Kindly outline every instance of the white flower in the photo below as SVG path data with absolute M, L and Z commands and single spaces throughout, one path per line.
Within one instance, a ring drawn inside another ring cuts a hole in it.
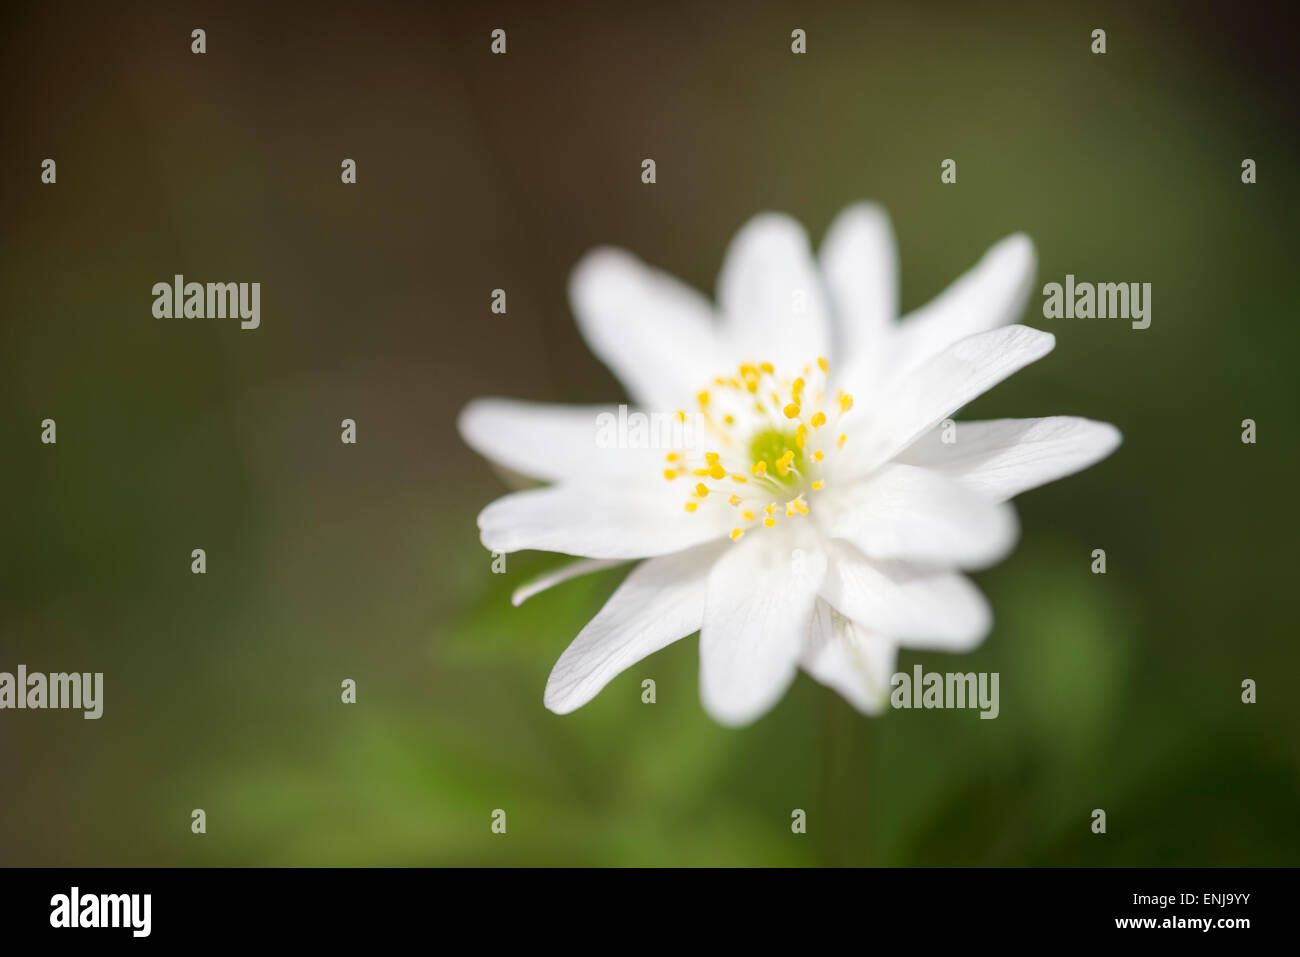
M 595 249 L 573 271 L 569 297 L 589 346 L 624 384 L 638 409 L 704 419 L 704 438 L 689 448 L 609 448 L 596 441 L 598 417 L 618 407 L 547 406 L 502 399 L 476 399 L 460 414 L 460 432 L 472 447 L 504 467 L 552 484 L 495 500 L 479 515 L 482 543 L 495 553 L 537 548 L 585 558 L 517 592 L 515 604 L 561 580 L 624 561 L 644 558 L 559 659 L 545 689 L 545 706 L 564 714 L 590 701 L 614 676 L 646 656 L 699 630 L 701 701 L 715 720 L 736 726 L 753 720 L 779 701 L 800 667 L 868 714 L 883 708 L 899 647 L 965 652 L 979 645 L 992 626 L 989 605 L 959 569 L 987 567 L 1009 554 L 1018 533 L 1011 496 L 1087 467 L 1116 449 L 1121 435 L 1109 424 L 1067 416 L 960 423 L 953 443 L 940 424 L 975 397 L 1053 349 L 1053 335 L 1011 322 L 1023 309 L 1034 275 L 1033 243 L 1023 234 L 1004 239 L 933 302 L 898 321 L 895 246 L 887 216 L 875 205 L 852 206 L 837 217 L 815 262 L 804 230 L 788 217 L 768 213 L 753 218 L 733 240 L 718 281 L 717 309 L 698 293 L 620 250 Z

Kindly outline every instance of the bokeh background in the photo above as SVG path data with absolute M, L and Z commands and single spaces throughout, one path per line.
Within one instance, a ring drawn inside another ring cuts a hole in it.
M 1289 865 L 1300 863 L 1300 737 L 1296 718 L 1297 242 L 1295 51 L 1287 4 L 688 4 L 9 5 L 3 13 L 2 283 L 0 669 L 104 671 L 106 716 L 94 723 L 73 712 L 0 712 L 0 865 L 168 865 L 460 864 Z M 556 558 L 520 554 L 497 576 L 477 540 L 475 514 L 505 487 L 457 438 L 453 418 L 469 397 L 491 394 L 576 402 L 616 400 L 620 387 L 581 344 L 564 295 L 568 271 L 591 245 L 615 242 L 710 292 L 729 236 L 753 213 L 773 208 L 797 215 L 818 241 L 841 206 L 870 197 L 889 207 L 899 238 L 904 309 L 926 302 L 1005 234 L 1025 229 L 1039 248 L 1039 284 L 1064 278 L 1153 282 L 1153 326 L 1044 320 L 1036 293 L 1025 317 L 1059 337 L 1055 352 L 966 409 L 963 418 L 1072 413 L 1119 423 L 1127 440 L 1103 465 L 1018 499 L 1024 539 L 1008 562 L 976 577 L 996 609 L 993 635 L 969 657 L 904 653 L 900 666 L 1001 672 L 1001 716 L 909 711 L 868 720 L 804 676 L 769 716 L 739 732 L 712 724 L 697 701 L 697 639 L 687 638 L 622 675 L 579 713 L 557 718 L 540 703 L 550 666 L 624 572 L 600 573 L 511 608 L 509 592 Z M 261 281 L 263 325 L 153 319 L 151 285 L 178 272 L 198 281 Z M 488 54 L 492 28 L 508 29 L 508 55 Z M 488 311 L 492 288 L 508 289 L 508 315 Z M 939 184 L 942 158 L 958 160 L 958 184 Z M 1094 547 L 1108 550 L 1109 574 L 1088 572 Z M 58 160 L 57 186 L 39 184 L 43 158 Z M 358 421 L 359 444 L 339 443 L 342 418 Z M 58 420 L 58 446 L 38 442 L 45 417 Z M 339 183 L 342 158 L 358 161 L 358 185 Z M 790 834 L 791 809 L 808 811 L 808 835 Z M 489 833 L 492 809 L 508 811 L 508 835 Z M 190 833 L 190 809 L 206 809 L 208 834 Z M 1259 681 L 1258 704 L 1240 703 L 1242 679 Z M 658 161 L 658 184 L 639 182 L 644 156 Z M 1107 29 L 1108 53 L 1090 54 L 1092 28 Z M 1258 184 L 1240 183 L 1242 158 L 1258 161 Z M 207 55 L 190 54 L 192 28 L 207 30 Z M 808 54 L 789 53 L 793 28 L 807 30 Z M 190 574 L 194 547 L 207 549 L 208 574 Z M 658 704 L 640 703 L 644 677 L 657 679 Z M 1245 417 L 1258 421 L 1258 445 L 1240 443 Z M 1096 807 L 1109 813 L 1105 837 L 1088 830 Z M 357 705 L 338 701 L 346 677 L 358 681 Z

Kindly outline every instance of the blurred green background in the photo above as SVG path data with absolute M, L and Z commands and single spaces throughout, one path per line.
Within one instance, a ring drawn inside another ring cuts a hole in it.
M 12 6 L 4 12 L 3 288 L 0 669 L 104 671 L 105 717 L 94 723 L 73 712 L 0 711 L 0 864 L 117 865 L 477 864 L 1276 865 L 1300 863 L 1300 738 L 1296 716 L 1297 447 L 1296 82 L 1288 5 L 970 4 L 654 4 L 311 5 Z M 514 555 L 502 577 L 477 541 L 475 513 L 505 489 L 454 432 L 454 415 L 473 395 L 580 402 L 618 399 L 618 385 L 581 344 L 564 295 L 568 271 L 591 245 L 617 243 L 710 292 L 729 236 L 755 211 L 790 211 L 819 239 L 840 207 L 866 197 L 887 205 L 899 236 L 903 309 L 922 305 L 1008 232 L 1026 230 L 1039 248 L 1039 279 L 1152 282 L 1153 325 L 1043 319 L 1037 292 L 1025 320 L 1058 335 L 1057 351 L 965 410 L 964 418 L 1072 413 L 1117 422 L 1126 444 L 1103 465 L 1018 499 L 1023 541 L 1009 561 L 977 578 L 996 610 L 993 635 L 970 657 L 904 653 L 899 667 L 1001 672 L 1001 717 L 923 710 L 867 719 L 805 676 L 760 723 L 738 732 L 713 725 L 699 705 L 694 636 L 629 670 L 579 713 L 557 718 L 540 703 L 550 666 L 624 572 L 578 580 L 512 609 L 508 594 L 555 557 Z M 153 319 L 151 285 L 177 272 L 199 281 L 261 281 L 262 327 Z M 488 54 L 492 28 L 508 29 L 508 55 Z M 508 289 L 508 316 L 488 311 L 492 288 Z M 358 421 L 358 445 L 339 443 L 341 418 Z M 342 158 L 358 161 L 358 185 L 340 185 Z M 57 186 L 39 184 L 43 158 L 58 160 Z M 206 809 L 208 834 L 190 834 L 190 809 Z M 944 157 L 958 160 L 958 184 L 939 184 Z M 1108 550 L 1108 575 L 1088 572 L 1095 547 Z M 1258 185 L 1241 185 L 1242 158 L 1258 161 Z M 489 833 L 492 809 L 508 811 L 507 836 Z M 1108 53 L 1089 53 L 1092 28 L 1107 29 Z M 58 420 L 58 445 L 38 441 L 45 417 Z M 644 156 L 658 161 L 658 184 L 639 182 Z M 207 55 L 190 54 L 192 28 L 207 30 Z M 791 809 L 808 811 L 808 834 L 791 834 Z M 793 28 L 807 30 L 808 54 L 789 53 Z M 340 704 L 339 683 L 357 680 L 358 704 Z M 1258 704 L 1239 702 L 1246 677 L 1259 681 Z M 1258 421 L 1258 445 L 1240 443 L 1245 417 Z M 1095 807 L 1108 811 L 1108 834 L 1088 830 Z M 190 574 L 195 547 L 207 549 L 208 574 Z M 639 701 L 645 677 L 657 679 L 658 704 Z

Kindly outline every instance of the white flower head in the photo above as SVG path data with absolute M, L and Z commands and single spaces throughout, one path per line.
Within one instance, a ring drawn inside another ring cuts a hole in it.
M 699 423 L 681 447 L 656 447 L 656 441 L 597 441 L 598 423 L 618 421 L 619 407 L 548 406 L 502 399 L 475 399 L 460 414 L 460 431 L 471 447 L 506 468 L 551 484 L 498 498 L 479 516 L 482 543 L 496 553 L 538 548 L 583 559 L 516 592 L 515 603 L 570 577 L 625 561 L 642 560 L 560 658 L 545 688 L 545 706 L 564 714 L 588 702 L 618 673 L 672 642 L 700 631 L 700 686 L 705 710 L 724 725 L 747 724 L 776 704 L 801 668 L 867 714 L 883 709 L 900 647 L 961 652 L 978 646 L 992 626 L 988 603 L 960 570 L 986 567 L 1008 555 L 1019 532 L 1010 497 L 1098 462 L 1119 446 L 1120 434 L 1112 425 L 1070 416 L 944 424 L 963 405 L 1052 349 L 1053 335 L 1010 322 L 1022 311 L 1035 273 L 1033 245 L 1025 235 L 1008 236 L 930 304 L 898 320 L 896 252 L 888 217 L 879 207 L 861 203 L 837 217 L 815 261 L 805 231 L 789 217 L 765 213 L 752 219 L 731 243 L 718 283 L 717 304 L 618 249 L 595 249 L 576 267 L 569 286 L 572 304 L 587 342 L 651 420 Z

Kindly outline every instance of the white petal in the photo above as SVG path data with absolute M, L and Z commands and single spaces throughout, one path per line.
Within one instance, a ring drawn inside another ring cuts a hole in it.
M 661 491 L 662 479 L 654 486 L 617 483 L 606 486 L 566 484 L 512 493 L 491 503 L 477 517 L 483 545 L 493 552 L 513 552 L 525 549 L 559 552 L 581 557 L 607 559 L 632 559 L 672 553 L 726 535 L 734 522 L 734 514 L 723 504 L 717 509 L 702 504 L 697 514 L 683 510 L 683 499 Z
M 783 359 L 801 364 L 826 355 L 829 349 L 829 321 L 821 283 L 804 229 L 794 220 L 784 215 L 768 213 L 755 216 L 740 231 L 730 244 L 718 282 L 718 302 L 723 315 L 723 328 L 733 351 L 739 357 L 782 364 Z
M 649 560 L 636 567 L 603 607 L 562 654 L 550 674 L 544 697 L 545 706 L 555 713 L 569 713 L 591 700 L 612 678 L 640 660 L 701 627 L 709 568 L 727 544 L 718 544 Z
M 514 591 L 511 598 L 512 605 L 517 607 L 532 597 L 559 584 L 580 576 L 618 566 L 625 561 L 616 559 L 580 559 L 568 563 L 548 573 L 536 577 Z
M 1059 416 L 1042 418 L 997 420 L 957 423 L 952 444 L 942 442 L 942 428 L 933 429 L 899 455 L 899 462 L 936 469 L 967 487 L 999 500 L 1006 500 L 1022 492 L 1082 470 L 1110 455 L 1123 440 L 1118 428 L 1110 424 L 1077 417 Z
M 663 452 L 649 449 L 619 449 L 601 441 L 601 422 L 618 422 L 619 411 L 617 406 L 573 406 L 544 404 L 496 398 L 482 398 L 471 401 L 458 416 L 458 428 L 467 444 L 490 460 L 520 474 L 547 481 L 612 474 L 634 474 L 653 475 L 659 470 Z
M 817 647 L 832 640 L 834 624 L 833 619 L 833 610 L 826 600 L 820 597 L 814 602 L 813 610 L 805 625 L 803 644 L 806 654 L 810 648 Z
M 1014 546 L 1018 532 L 1014 511 L 1009 504 L 997 503 L 962 486 L 932 470 L 890 463 L 853 488 L 840 492 L 828 532 L 851 543 L 872 560 L 898 560 L 949 567 L 979 568 L 1000 561 Z
M 819 551 L 792 553 L 757 534 L 737 543 L 723 554 L 710 573 L 701 641 L 701 696 L 706 711 L 720 723 L 736 726 L 752 722 L 780 699 L 795 675 L 819 587 L 825 572 L 825 555 Z
M 859 203 L 844 210 L 831 225 L 820 252 L 820 265 L 832 312 L 835 341 L 833 351 L 837 366 L 849 366 L 860 356 L 878 353 L 898 316 L 897 283 L 898 268 L 896 246 L 888 215 L 877 204 Z
M 906 376 L 874 405 L 869 405 L 861 413 L 871 416 L 864 429 L 854 431 L 853 440 L 845 447 L 846 459 L 862 474 L 895 456 L 931 427 L 1015 372 L 1050 352 L 1054 345 L 1054 336 L 1029 327 L 1016 325 L 974 335 L 952 345 Z
M 836 542 L 831 545 L 827 576 L 820 593 L 836 610 L 872 632 L 886 635 L 905 646 L 958 652 L 973 649 L 987 636 L 992 624 L 992 613 L 982 593 L 967 579 L 958 573 L 923 570 L 897 562 L 872 562 L 847 543 Z
M 622 382 L 637 403 L 649 410 L 665 413 L 688 407 L 693 396 L 717 374 L 730 367 L 731 359 L 721 351 L 712 308 L 705 297 L 665 273 L 653 269 L 625 251 L 604 247 L 589 252 L 574 270 L 569 283 L 570 300 L 580 328 L 590 348 Z
M 962 338 L 1009 324 L 1020 316 L 1032 287 L 1036 266 L 1033 243 L 1025 234 L 1014 234 L 994 245 L 976 265 L 956 280 L 934 300 L 904 317 L 899 325 L 894 357 L 897 374 L 908 372 Z
M 814 679 L 839 693 L 858 711 L 872 715 L 881 713 L 887 705 L 891 678 L 896 668 L 898 646 L 886 637 L 856 625 L 844 616 L 834 611 L 824 602 L 819 602 L 819 619 L 823 612 L 832 625 L 807 646 L 801 664 Z

